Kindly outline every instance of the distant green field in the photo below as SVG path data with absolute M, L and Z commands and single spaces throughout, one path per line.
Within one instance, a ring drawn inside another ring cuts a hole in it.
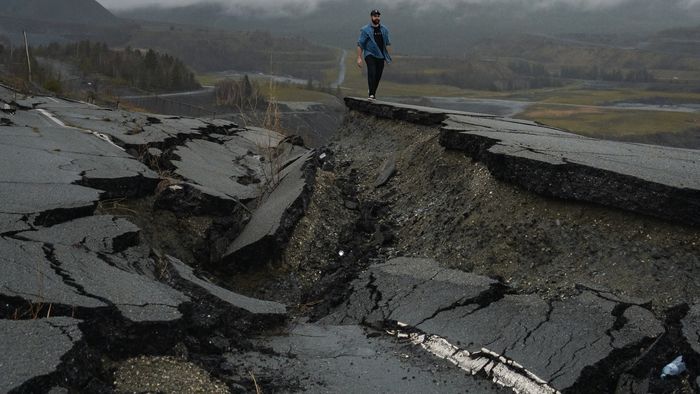
M 269 81 L 261 80 L 258 85 L 260 90 L 266 98 L 274 97 L 277 101 L 302 101 L 311 102 L 328 103 L 336 100 L 335 96 L 321 91 L 306 89 L 305 85 L 297 85 L 277 83 L 270 84 Z M 213 74 L 202 74 L 195 76 L 199 83 L 205 86 L 214 86 L 216 83 L 224 78 L 219 75 Z
M 664 92 L 631 89 L 590 90 L 574 86 L 548 91 L 540 91 L 531 93 L 528 98 L 532 101 L 554 104 L 597 105 L 604 105 L 616 102 L 633 102 L 638 100 L 651 99 L 667 99 L 675 102 L 688 103 L 700 103 L 700 93 L 694 93 Z
M 548 104 L 536 104 L 517 117 L 532 120 L 551 126 L 568 130 L 575 133 L 598 138 L 636 136 L 662 133 L 673 133 L 691 130 L 700 130 L 700 114 L 693 113 L 611 109 L 594 107 Z

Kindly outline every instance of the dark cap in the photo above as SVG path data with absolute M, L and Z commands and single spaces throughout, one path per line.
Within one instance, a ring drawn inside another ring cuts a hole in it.
M 381 16 L 381 12 L 377 9 L 373 9 L 370 14 L 372 16 Z

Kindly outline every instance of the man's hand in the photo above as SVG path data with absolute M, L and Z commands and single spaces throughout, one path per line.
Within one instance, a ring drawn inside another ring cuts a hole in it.
M 361 70 L 362 66 L 363 62 L 362 63 L 362 59 L 363 58 L 359 57 L 357 59 L 357 65 Z

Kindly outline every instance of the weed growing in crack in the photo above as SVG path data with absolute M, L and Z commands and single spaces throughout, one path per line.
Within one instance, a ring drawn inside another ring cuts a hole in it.
M 280 174 L 282 169 L 281 153 L 279 149 L 279 142 L 273 143 L 272 136 L 268 136 L 266 143 L 256 145 L 259 153 L 260 152 L 266 164 L 262 166 L 264 182 L 259 185 L 261 199 L 275 189 L 281 180 Z M 269 89 L 268 105 L 265 114 L 263 124 L 264 128 L 278 133 L 284 136 L 288 135 L 282 127 L 281 115 L 276 94 L 277 85 L 271 78 Z
M 116 199 L 112 199 L 102 200 L 98 202 L 97 211 L 108 212 L 118 216 L 137 215 L 137 212 L 129 208 L 123 204 L 127 199 L 125 198 L 118 198 Z
M 177 185 L 181 182 L 174 177 L 172 171 L 166 170 L 157 172 L 161 180 L 158 184 L 155 191 L 156 194 L 160 194 L 171 186 Z
M 273 145 L 272 137 L 270 136 L 265 144 L 258 144 L 257 148 L 263 158 L 264 162 L 262 168 L 263 182 L 259 184 L 260 194 L 261 198 L 274 190 L 280 182 L 280 175 L 282 165 L 278 147 Z
M 16 308 L 13 313 L 11 319 L 14 320 L 34 320 L 46 318 L 50 318 L 53 306 L 53 303 L 46 304 L 42 301 L 34 303 L 35 302 L 28 301 L 27 306 L 23 308 Z M 46 313 L 44 316 L 44 310 L 46 307 Z
M 163 281 L 167 280 L 171 278 L 171 276 L 169 268 L 169 264 L 167 260 L 162 253 L 152 248 L 151 253 L 154 263 L 154 268 L 156 277 L 159 281 Z
M 27 301 L 27 306 L 24 308 L 19 307 L 15 309 L 12 315 L 12 320 L 24 320 L 26 319 L 35 320 L 43 317 L 44 308 L 47 308 L 46 317 L 47 318 L 51 317 L 52 303 L 45 304 L 44 299 L 44 276 L 39 267 L 40 262 L 37 262 L 35 271 L 37 275 L 37 294 L 38 300 L 37 302 Z
M 256 394 L 262 394 L 262 392 L 261 388 L 257 382 L 256 378 L 252 371 L 251 370 L 250 375 L 253 381 L 256 392 Z

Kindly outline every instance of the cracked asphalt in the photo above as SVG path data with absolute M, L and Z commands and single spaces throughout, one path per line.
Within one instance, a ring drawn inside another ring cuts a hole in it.
M 700 359 L 698 299 L 697 152 L 582 139 L 540 125 L 490 116 L 354 100 L 333 144 L 309 151 L 298 140 L 260 129 L 240 127 L 230 122 L 132 113 L 47 97 L 22 97 L 0 86 L 0 100 L 18 111 L 0 125 L 0 186 L 0 323 L 9 340 L 0 343 L 0 392 L 256 392 L 357 392 L 688 393 L 696 391 Z M 689 371 L 671 380 L 659 380 L 659 369 L 677 354 L 683 354 Z

